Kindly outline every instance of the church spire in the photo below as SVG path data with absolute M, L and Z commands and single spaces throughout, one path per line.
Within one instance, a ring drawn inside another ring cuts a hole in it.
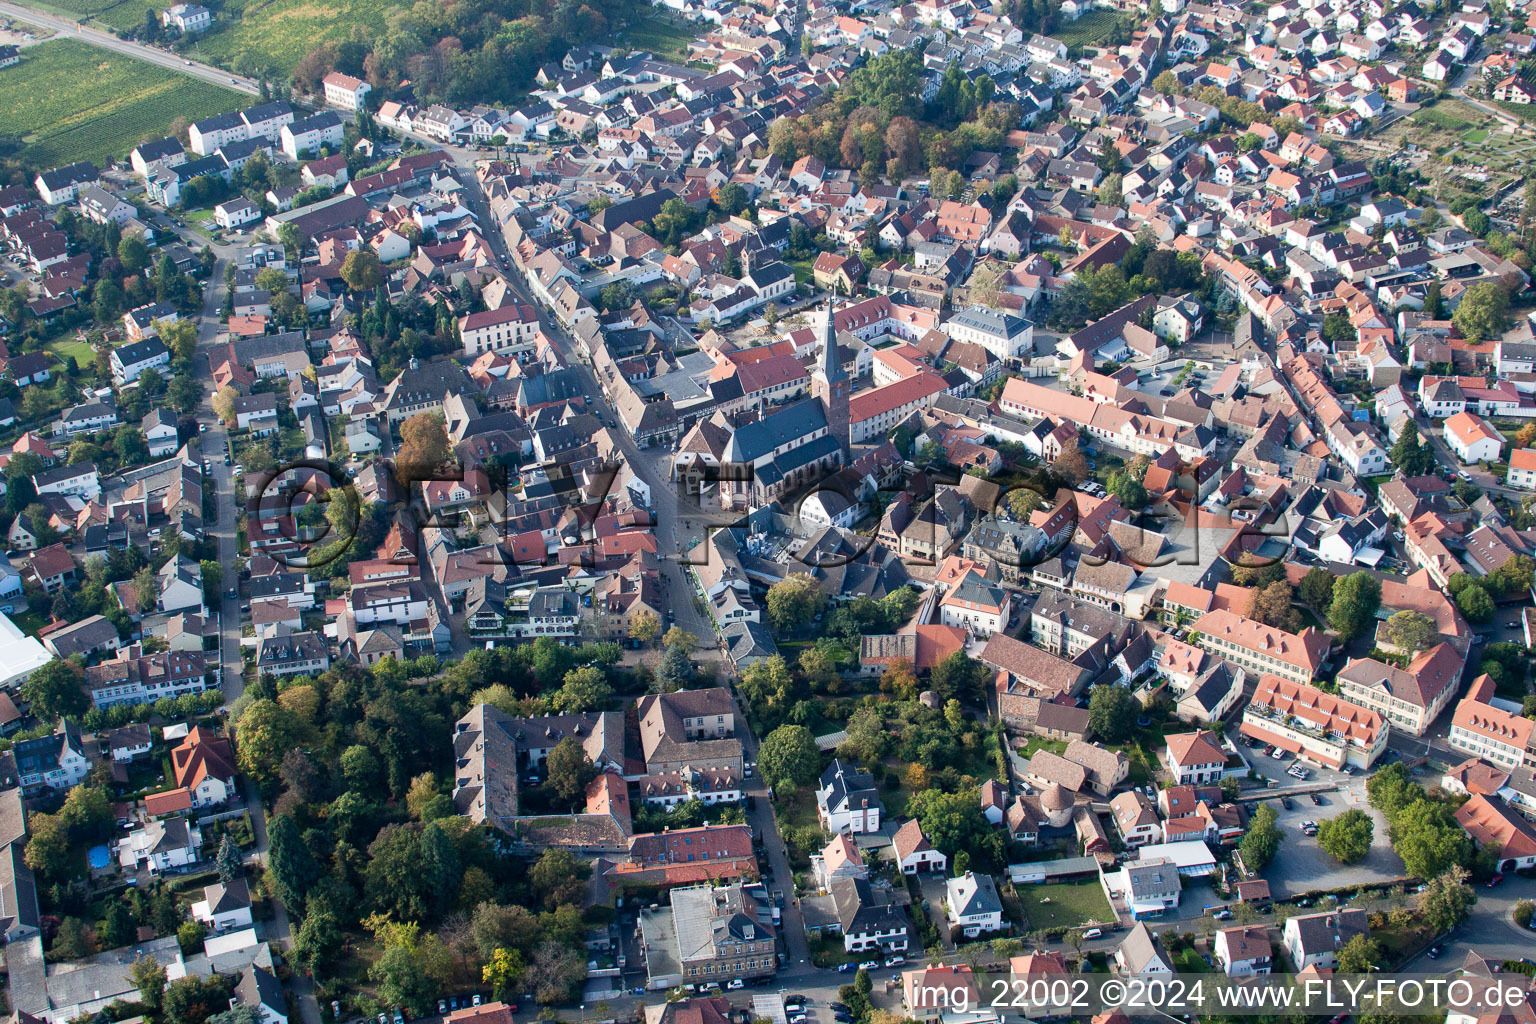
M 816 372 L 829 383 L 840 380 L 846 379 L 842 364 L 837 352 L 835 321 L 835 308 L 836 292 L 834 291 L 829 301 L 822 337 L 822 347 Z

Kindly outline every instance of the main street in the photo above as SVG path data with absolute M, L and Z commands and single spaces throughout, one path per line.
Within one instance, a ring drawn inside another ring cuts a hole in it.
M 71 38 L 124 55 L 129 56 L 230 89 L 258 96 L 259 89 L 256 81 L 168 51 L 120 38 L 110 33 L 51 13 L 9 2 L 0 2 L 0 14 L 55 32 L 62 38 Z
M 474 161 L 484 158 L 458 147 L 445 147 L 455 161 L 468 203 L 486 239 L 502 261 L 508 280 L 521 301 L 537 309 L 542 332 L 549 338 L 564 362 L 582 376 L 583 392 L 598 404 L 612 423 L 610 431 L 631 470 L 650 489 L 658 543 L 663 584 L 669 610 L 675 615 L 675 624 L 697 637 L 705 648 L 714 648 L 719 644 L 712 619 L 695 605 L 693 582 L 684 567 L 688 563 L 705 557 L 703 545 L 684 553 L 682 545 L 690 535 L 704 538 L 703 521 L 719 522 L 723 517 L 706 513 L 694 502 L 680 497 L 677 482 L 672 479 L 669 455 L 664 451 L 644 452 L 636 445 L 609 404 L 592 368 L 579 358 L 574 341 L 542 304 L 535 301 L 513 261 L 475 173 Z

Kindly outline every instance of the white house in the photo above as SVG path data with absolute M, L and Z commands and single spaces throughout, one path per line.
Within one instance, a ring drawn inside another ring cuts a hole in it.
M 1503 446 L 1503 437 L 1480 417 L 1464 410 L 1447 418 L 1441 431 L 1445 442 L 1465 465 L 1484 461 L 1493 462 L 1498 460 Z
M 95 501 L 101 494 L 98 469 L 94 462 L 83 462 L 71 465 L 50 467 L 33 475 L 32 480 L 34 488 L 39 496 L 48 494 L 75 495 L 89 501 Z
M 911 875 L 926 872 L 942 873 L 947 870 L 948 860 L 946 855 L 932 847 L 915 818 L 904 823 L 897 831 L 892 841 L 893 861 L 902 873 Z
M 1003 926 L 1002 915 L 1003 909 L 992 878 L 988 875 L 967 871 L 962 877 L 947 879 L 946 884 L 946 913 L 948 922 L 953 929 L 959 929 L 967 938 L 973 938 L 983 933 L 1000 931 Z
M 1265 926 L 1242 926 L 1218 930 L 1213 947 L 1213 955 L 1216 962 L 1228 976 L 1245 976 L 1271 973 L 1274 952 Z
M 171 354 L 164 342 L 157 335 L 113 349 L 109 358 L 114 383 L 119 387 L 138 381 L 143 372 L 159 372 L 169 366 Z
M 215 220 L 223 229 L 232 230 L 252 222 L 262 220 L 261 210 L 248 199 L 244 197 L 218 204 L 214 210 Z
M 159 458 L 173 453 L 179 446 L 178 434 L 172 414 L 160 409 L 154 409 L 141 420 L 141 429 L 144 434 L 151 458 Z
M 1337 953 L 1354 935 L 1369 934 L 1368 914 L 1363 909 L 1348 908 L 1288 918 L 1284 926 L 1282 940 L 1294 971 L 1300 971 L 1308 967 L 1331 968 L 1337 965 Z
M 951 339 L 978 344 L 1000 359 L 1016 359 L 1032 348 L 1033 326 L 1031 321 L 1015 315 L 977 306 L 973 306 L 957 314 L 941 327 Z
M 357 110 L 365 106 L 366 97 L 372 87 L 366 82 L 340 72 L 332 71 L 323 78 L 323 87 L 326 103 L 342 109 Z
M 167 27 L 175 28 L 184 34 L 194 34 L 207 31 L 211 27 L 212 15 L 207 8 L 194 4 L 178 3 L 166 9 L 161 15 L 162 24 Z
M 230 1001 L 231 1008 L 237 1005 L 247 1006 L 256 1012 L 258 1024 L 289 1024 L 288 1005 L 281 983 L 270 971 L 253 964 L 247 967 L 235 989 Z
M 1167 737 L 1164 758 L 1176 785 L 1205 785 L 1218 783 L 1223 776 L 1227 757 L 1215 735 L 1207 731 L 1201 730 L 1193 733 L 1179 734 Z
M 190 909 L 194 919 L 204 924 L 210 933 L 219 933 L 252 925 L 253 921 L 251 900 L 247 881 L 243 878 L 237 878 L 225 883 L 217 883 L 205 886 L 203 900 L 193 903 Z
M 882 805 L 872 776 L 845 765 L 835 758 L 821 776 L 817 797 L 819 817 L 823 826 L 829 831 L 858 833 L 879 831 Z
M 198 861 L 202 843 L 201 829 L 191 829 L 185 817 L 176 816 L 148 822 L 118 843 L 118 859 L 121 866 L 129 870 L 146 869 L 157 875 L 186 868 Z
M 85 754 L 78 727 L 68 720 L 63 720 L 53 732 L 44 736 L 15 743 L 12 750 L 18 773 L 20 786 L 27 793 L 34 793 L 43 789 L 66 790 L 81 782 L 89 770 L 90 763 Z

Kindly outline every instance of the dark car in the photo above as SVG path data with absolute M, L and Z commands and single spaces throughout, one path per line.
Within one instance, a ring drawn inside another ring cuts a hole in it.
M 1282 807 L 1286 810 L 1290 810 L 1294 807 L 1292 800 L 1288 797 L 1282 797 L 1281 799 Z
M 1501 873 L 1496 873 L 1490 878 L 1486 884 L 1486 887 L 1491 888 L 1498 886 L 1504 881 L 1504 875 Z
M 1321 805 L 1323 802 L 1322 798 L 1316 793 L 1309 794 L 1311 801 L 1314 805 Z
M 829 1008 L 835 1011 L 846 1013 L 851 1011 L 847 1004 L 837 1001 L 829 1002 Z
M 1443 947 L 1439 944 L 1434 944 L 1427 951 L 1427 956 L 1432 959 L 1436 959 L 1443 953 Z

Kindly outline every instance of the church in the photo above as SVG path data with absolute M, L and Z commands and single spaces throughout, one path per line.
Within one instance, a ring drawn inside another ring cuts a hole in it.
M 683 440 L 673 467 L 679 472 L 696 471 L 701 464 L 718 470 L 720 507 L 726 511 L 739 512 L 768 505 L 832 475 L 850 462 L 850 395 L 853 386 L 838 358 L 832 308 L 829 304 L 817 364 L 811 375 L 810 396 L 741 426 L 732 426 L 720 412 L 695 426 Z

